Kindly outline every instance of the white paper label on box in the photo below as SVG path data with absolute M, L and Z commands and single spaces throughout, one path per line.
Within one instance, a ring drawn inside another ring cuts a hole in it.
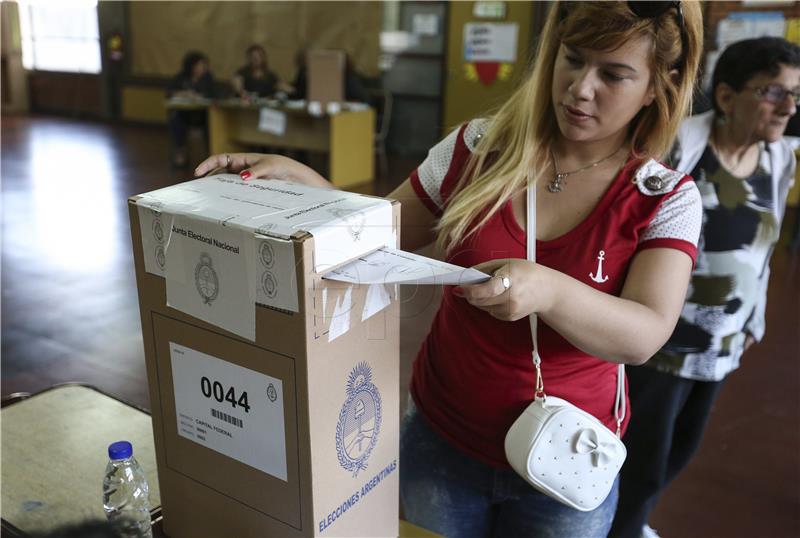
M 167 305 L 251 340 L 255 340 L 255 313 L 256 291 L 253 285 L 256 261 L 252 259 L 251 248 L 245 248 L 246 243 L 254 241 L 252 234 L 238 228 L 222 226 L 216 223 L 177 215 L 174 219 L 166 274 Z
M 274 134 L 282 137 L 285 133 L 287 120 L 286 115 L 284 112 L 266 107 L 261 107 L 259 117 L 258 130 Z
M 257 303 L 295 312 L 299 312 L 299 304 L 296 271 L 296 264 L 294 254 L 294 246 L 292 241 L 256 235 L 255 240 L 248 242 L 248 247 L 256 250 L 253 255 L 257 262 L 255 289 Z
M 392 206 L 389 201 L 331 189 L 320 189 L 281 180 L 244 181 L 235 173 L 203 178 L 143 194 L 136 200 L 137 204 L 149 207 L 157 205 L 167 212 L 220 223 L 229 228 L 238 228 L 257 234 L 288 239 L 300 230 L 313 234 L 315 243 L 314 269 L 319 272 L 384 246 L 393 246 Z
M 417 35 L 436 36 L 439 30 L 439 16 L 434 13 L 417 13 L 413 15 L 412 22 L 412 32 Z
M 170 341 L 170 352 L 178 433 L 181 436 L 287 482 L 287 467 L 282 380 L 239 366 Z
M 164 277 L 166 268 L 167 250 L 170 242 L 173 216 L 147 207 L 138 206 L 138 212 L 145 270 L 149 273 Z

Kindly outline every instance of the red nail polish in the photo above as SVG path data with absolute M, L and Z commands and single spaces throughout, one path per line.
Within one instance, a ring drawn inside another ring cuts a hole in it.
M 244 180 L 246 180 L 250 178 L 251 176 L 252 175 L 250 171 L 246 170 L 240 172 L 240 177 Z

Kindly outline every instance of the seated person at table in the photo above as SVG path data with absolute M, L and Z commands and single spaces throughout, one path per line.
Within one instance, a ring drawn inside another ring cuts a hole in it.
M 209 62 L 206 55 L 197 51 L 190 51 L 183 58 L 181 71 L 177 74 L 169 84 L 166 91 L 168 98 L 173 99 L 178 98 L 190 100 L 200 100 L 214 97 L 214 80 L 209 69 Z M 173 166 L 182 167 L 187 164 L 186 141 L 188 127 L 193 126 L 207 130 L 207 110 L 203 109 L 194 110 L 170 108 L 168 119 L 169 128 L 173 145 Z
M 246 50 L 247 61 L 248 63 L 237 71 L 232 80 L 232 85 L 236 94 L 245 99 L 249 99 L 254 93 L 259 97 L 270 97 L 277 91 L 281 89 L 278 77 L 269 69 L 266 52 L 262 46 L 258 45 L 252 45 Z
M 289 94 L 289 98 L 295 100 L 306 99 L 307 93 L 307 78 L 306 49 L 299 49 L 295 56 L 296 75 L 292 83 L 291 82 L 292 89 Z

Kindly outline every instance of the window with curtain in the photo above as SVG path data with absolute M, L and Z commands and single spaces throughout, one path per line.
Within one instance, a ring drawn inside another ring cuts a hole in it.
M 23 66 L 30 70 L 89 73 L 101 73 L 101 56 L 98 25 L 97 0 L 72 0 L 59 3 L 28 0 L 21 0 L 19 4 L 19 10 Z

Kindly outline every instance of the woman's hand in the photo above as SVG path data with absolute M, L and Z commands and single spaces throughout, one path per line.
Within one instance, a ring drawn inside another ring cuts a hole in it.
M 457 288 L 454 292 L 498 319 L 514 321 L 536 311 L 541 320 L 571 344 L 586 353 L 611 362 L 627 364 L 642 364 L 661 348 L 672 333 L 680 315 L 691 273 L 692 259 L 684 252 L 670 248 L 653 248 L 640 251 L 632 260 L 620 296 L 612 295 L 559 271 L 522 259 L 490 261 L 475 267 L 496 277 L 485 283 Z M 503 277 L 508 277 L 509 288 L 503 286 Z
M 549 308 L 553 300 L 552 287 L 547 284 L 550 269 L 524 259 L 499 259 L 479 264 L 473 268 L 494 276 L 484 283 L 459 286 L 453 291 L 456 295 L 462 297 L 474 306 L 486 311 L 495 318 L 506 321 L 516 321 L 536 312 L 541 312 Z
M 295 182 L 318 187 L 333 188 L 331 184 L 314 170 L 303 164 L 281 155 L 250 153 L 213 154 L 198 165 L 194 172 L 196 177 L 200 177 L 218 168 L 224 168 L 231 172 L 237 172 L 244 180 L 255 179 L 278 179 Z

